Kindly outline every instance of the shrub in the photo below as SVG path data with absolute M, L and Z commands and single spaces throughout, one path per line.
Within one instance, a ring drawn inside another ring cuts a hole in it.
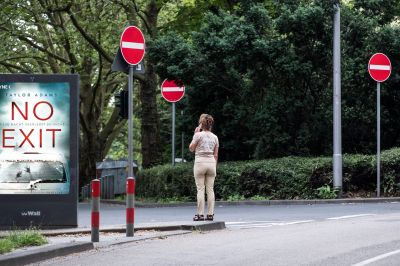
M 256 161 L 229 162 L 219 163 L 217 169 L 217 177 L 215 183 L 216 199 L 228 199 L 238 195 L 248 199 L 256 196 L 271 199 L 311 199 L 320 197 L 318 189 L 324 186 L 333 186 L 332 157 L 295 157 L 291 156 L 282 158 Z M 193 163 L 183 163 L 175 166 L 163 165 L 140 171 L 137 178 L 137 189 L 136 193 L 138 197 L 159 199 L 172 198 L 184 198 L 192 201 L 196 200 L 196 190 L 193 175 Z M 343 155 L 343 192 L 345 197 L 363 193 L 363 195 L 374 195 L 376 188 L 376 155 L 356 155 Z M 400 148 L 395 148 L 381 153 L 381 181 L 385 196 L 400 196 Z
M 323 186 L 317 189 L 318 193 L 318 198 L 323 199 L 333 199 L 337 197 L 337 190 L 333 189 L 328 185 L 324 186 Z

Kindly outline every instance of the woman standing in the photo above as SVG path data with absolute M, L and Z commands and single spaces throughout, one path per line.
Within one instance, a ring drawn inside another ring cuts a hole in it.
M 215 202 L 214 187 L 214 183 L 216 175 L 216 166 L 218 159 L 218 152 L 219 144 L 218 137 L 214 134 L 211 131 L 214 121 L 213 116 L 206 114 L 201 114 L 199 121 L 199 126 L 195 128 L 195 133 L 192 141 L 189 146 L 190 152 L 195 152 L 194 175 L 197 191 L 197 213 L 192 220 L 197 221 L 204 220 L 205 190 L 207 195 L 208 214 L 207 212 L 206 220 L 212 221 L 214 217 L 214 208 Z

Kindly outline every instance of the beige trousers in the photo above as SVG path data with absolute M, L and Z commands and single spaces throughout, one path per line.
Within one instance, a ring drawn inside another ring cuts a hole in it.
M 204 215 L 205 195 L 206 190 L 207 196 L 208 215 L 213 215 L 214 213 L 215 198 L 214 189 L 214 183 L 216 175 L 216 164 L 215 160 L 208 162 L 195 162 L 194 167 L 194 173 L 195 181 L 197 189 L 197 214 Z

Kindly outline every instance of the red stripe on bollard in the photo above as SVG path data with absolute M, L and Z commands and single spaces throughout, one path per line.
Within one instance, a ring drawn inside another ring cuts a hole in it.
M 94 180 L 92 180 L 92 189 L 91 194 L 92 192 L 92 197 L 100 197 L 100 180 L 96 179 Z
M 100 209 L 100 195 L 101 191 L 100 188 L 100 180 L 96 179 L 93 179 L 91 183 L 92 204 L 91 221 L 91 238 L 92 242 L 99 242 L 99 235 L 100 215 L 99 211 Z
M 135 179 L 132 177 L 128 177 L 126 183 L 126 237 L 130 237 L 134 236 L 134 203 L 135 183 Z
M 135 192 L 135 179 L 131 178 L 128 178 L 127 181 L 127 193 L 130 194 L 134 194 Z
M 129 224 L 133 224 L 134 222 L 134 208 L 127 208 L 126 211 L 126 222 Z
M 100 213 L 98 212 L 92 212 L 91 217 L 91 226 L 94 228 L 99 228 L 100 218 Z

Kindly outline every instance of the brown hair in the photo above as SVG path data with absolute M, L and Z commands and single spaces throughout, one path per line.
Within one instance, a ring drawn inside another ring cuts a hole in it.
M 199 124 L 201 124 L 201 127 L 202 129 L 211 131 L 211 129 L 214 123 L 214 120 L 212 116 L 208 114 L 201 114 L 200 118 L 199 119 Z

